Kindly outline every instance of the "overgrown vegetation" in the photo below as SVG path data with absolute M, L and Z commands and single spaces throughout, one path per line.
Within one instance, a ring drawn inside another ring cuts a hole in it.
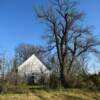
M 0 85 L 0 93 L 24 93 L 33 92 L 35 90 L 49 90 L 64 89 L 61 85 L 60 82 L 59 78 L 54 72 L 49 78 L 46 83 L 45 83 L 41 81 L 38 82 L 40 83 L 33 83 L 32 85 L 32 82 L 30 86 L 29 83 L 28 83 L 24 81 L 19 81 L 17 78 L 17 85 L 15 81 L 9 81 L 8 79 L 8 82 L 6 78 L 3 82 L 3 84 L 1 80 Z M 71 77 L 67 82 L 66 88 L 65 89 L 70 88 L 70 89 L 74 88 L 79 89 L 83 89 L 95 91 L 98 90 L 96 91 L 100 91 L 100 73 L 97 74 L 87 75 L 88 76 L 84 75 L 86 76 L 78 75 L 80 76 Z

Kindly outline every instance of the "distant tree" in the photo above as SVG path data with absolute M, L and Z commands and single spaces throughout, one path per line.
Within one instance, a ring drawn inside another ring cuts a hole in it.
M 2 59 L 0 59 L 0 71 L 2 67 Z
M 4 89 L 5 85 L 6 81 L 5 83 L 5 78 L 7 70 L 7 63 L 5 53 L 3 52 L 4 53 L 0 53 L 0 91 L 1 93 Z
M 39 8 L 41 9 L 36 9 L 36 14 L 40 21 L 45 23 L 47 26 L 48 30 L 46 35 L 46 39 L 48 39 L 48 46 L 49 50 L 53 50 L 54 53 L 56 49 L 56 52 L 58 57 L 60 68 L 60 77 L 61 83 L 63 86 L 66 85 L 66 81 L 65 78 L 70 72 L 73 65 L 75 61 L 79 61 L 79 57 L 80 58 L 82 54 L 86 54 L 88 57 L 89 53 L 98 53 L 99 55 L 99 51 L 96 47 L 100 45 L 100 42 L 94 35 L 92 31 L 92 27 L 88 26 L 83 26 L 81 22 L 82 22 L 84 17 L 84 13 L 79 10 L 77 10 L 77 3 L 71 0 L 49 0 L 49 4 L 44 7 Z
M 15 58 L 14 58 L 16 61 L 17 66 L 24 62 L 26 60 L 31 56 L 34 54 L 40 59 L 44 59 L 42 57 L 42 52 L 41 54 L 42 47 L 38 46 L 36 46 L 29 44 L 22 44 L 18 45 L 15 49 Z

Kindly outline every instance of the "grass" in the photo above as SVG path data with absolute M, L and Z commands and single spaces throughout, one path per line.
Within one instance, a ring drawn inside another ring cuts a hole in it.
M 0 100 L 100 100 L 100 92 L 98 91 L 81 90 L 77 89 L 67 89 L 65 90 L 52 90 L 46 91 L 42 90 L 38 91 L 40 90 L 36 90 L 32 93 L 20 94 L 1 94 L 0 96 Z

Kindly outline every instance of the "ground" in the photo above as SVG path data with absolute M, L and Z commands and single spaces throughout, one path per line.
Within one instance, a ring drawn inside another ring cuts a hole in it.
M 50 91 L 39 90 L 41 91 L 37 90 L 32 93 L 20 94 L 1 94 L 0 96 L 0 100 L 100 100 L 100 92 L 98 91 L 81 90 L 75 89 L 68 89 L 66 90 L 48 90 Z

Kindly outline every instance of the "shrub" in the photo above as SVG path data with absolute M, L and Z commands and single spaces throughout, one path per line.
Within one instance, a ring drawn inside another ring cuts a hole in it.
M 15 85 L 6 84 L 4 88 L 3 93 L 28 93 L 29 91 L 29 90 L 28 86 L 24 84 L 18 85 L 15 86 Z
M 58 88 L 60 84 L 59 78 L 56 73 L 52 73 L 49 78 L 48 80 L 48 84 L 49 88 L 54 89 Z
M 90 75 L 88 79 L 89 81 L 90 79 L 93 83 L 94 84 L 92 88 L 98 90 L 100 90 L 100 75 L 98 74 L 93 74 L 95 75 Z
M 0 93 L 2 93 L 3 89 L 2 85 L 0 83 Z

